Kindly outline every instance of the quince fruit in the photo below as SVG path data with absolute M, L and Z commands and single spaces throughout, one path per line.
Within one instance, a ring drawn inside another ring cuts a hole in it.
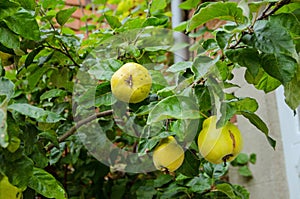
M 237 127 L 229 121 L 222 127 L 217 129 L 216 126 L 217 120 L 216 116 L 212 116 L 208 118 L 203 122 L 203 127 L 198 137 L 198 146 L 200 154 L 208 161 L 215 164 L 219 164 L 223 162 L 225 163 L 234 160 L 241 151 L 243 147 L 243 141 L 241 133 Z
M 182 147 L 177 143 L 176 139 L 172 136 L 168 136 L 167 138 L 162 139 L 156 147 L 155 147 L 153 155 L 153 161 L 156 168 L 160 170 L 166 170 L 167 168 L 167 171 L 172 172 L 178 169 L 182 164 L 184 160 L 184 151 Z
M 137 103 L 142 101 L 146 98 L 148 97 L 152 84 L 152 79 L 148 70 L 143 66 L 139 64 L 135 63 L 126 63 L 114 73 L 111 79 L 111 89 L 113 94 L 118 100 L 129 103 Z
M 23 198 L 22 191 L 18 188 L 10 183 L 7 176 L 3 176 L 3 177 L 0 182 L 0 199 L 19 199 Z

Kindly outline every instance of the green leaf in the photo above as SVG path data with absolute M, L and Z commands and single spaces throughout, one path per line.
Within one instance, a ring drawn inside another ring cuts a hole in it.
M 245 74 L 245 78 L 246 80 L 249 84 L 253 84 L 257 89 L 262 90 L 267 93 L 272 91 L 276 89 L 277 87 L 281 85 L 281 82 L 267 74 L 263 69 L 259 69 L 258 74 L 255 76 L 254 76 L 250 73 L 248 69 L 247 69 Z
M 77 7 L 73 7 L 71 8 L 67 8 L 69 9 L 59 10 L 61 11 L 57 12 L 56 17 L 57 22 L 62 26 L 67 22 L 72 15 L 77 9 Z
M 152 1 L 150 9 L 150 13 L 152 13 L 156 11 L 164 9 L 167 5 L 166 0 L 152 0 Z
M 24 9 L 21 9 L 13 15 L 6 18 L 5 17 L 5 22 L 10 29 L 14 32 L 20 35 L 25 38 L 32 40 L 40 40 L 40 31 L 37 22 L 31 12 L 28 11 Z
M 34 89 L 35 88 L 42 77 L 49 68 L 47 67 L 38 67 L 34 72 L 34 73 L 29 76 L 28 79 L 28 84 L 30 88 L 30 89 Z M 64 80 L 65 82 L 65 79 Z
M 190 31 L 207 22 L 214 19 L 218 19 L 232 21 L 238 23 L 243 23 L 245 22 L 245 18 L 243 15 L 243 10 L 239 8 L 237 3 L 233 2 L 215 2 L 217 3 L 212 3 L 205 7 L 199 10 L 199 12 L 192 17 L 190 21 L 189 26 L 187 30 Z
M 136 191 L 136 193 L 137 199 L 151 199 L 155 196 L 157 192 L 154 188 L 153 185 L 153 181 L 151 180 L 147 180 L 145 184 L 145 185 L 139 187 Z M 119 198 L 121 199 L 123 197 Z
M 176 73 L 177 72 L 184 71 L 192 66 L 193 62 L 188 61 L 184 61 L 182 62 L 178 62 L 172 65 L 165 71 L 170 72 Z
M 21 141 L 18 137 L 12 136 L 10 139 L 9 146 L 8 144 L 7 150 L 12 153 L 16 152 L 19 148 L 20 146 Z
M 194 154 L 189 150 L 186 150 L 185 153 L 184 157 L 184 161 L 182 165 L 181 165 L 177 171 L 177 172 L 186 176 L 191 177 L 197 176 L 199 172 L 199 168 L 200 164 L 199 157 Z
M 14 0 L 17 2 L 24 8 L 28 10 L 30 10 L 34 11 L 37 5 L 37 4 L 35 0 Z
M 285 101 L 288 106 L 293 110 L 297 110 L 296 109 L 300 104 L 300 78 L 295 75 L 295 76 L 292 80 L 292 81 L 284 85 L 284 91 Z M 300 67 L 298 64 L 298 71 L 297 73 L 299 76 L 300 72 Z
M 267 73 L 271 76 L 277 79 L 283 84 L 285 84 L 291 81 L 294 76 L 297 69 L 297 61 L 291 57 L 283 54 L 277 53 L 279 54 L 263 54 L 261 58 L 262 60 L 262 66 Z
M 228 42 L 230 39 L 230 38 L 232 35 L 224 31 L 218 31 L 216 34 L 216 39 L 217 43 L 221 49 L 223 49 L 227 47 L 228 46 Z
M 99 79 L 100 80 L 106 80 L 110 81 L 111 78 L 115 71 L 119 69 L 122 65 L 123 63 L 120 61 L 112 59 L 99 61 L 100 60 L 92 59 L 88 59 L 82 64 L 85 66 L 89 68 L 88 73 L 95 76 L 95 78 Z
M 33 150 L 30 156 L 31 158 L 34 162 L 36 167 L 42 168 L 46 168 L 44 167 L 48 166 L 48 161 L 49 163 L 48 157 L 46 155 L 46 151 L 43 149 L 45 148 L 39 147 L 40 146 L 36 144 L 33 146 Z
M 61 97 L 66 95 L 66 91 L 59 89 L 52 89 L 48 91 L 47 91 L 40 96 L 40 99 L 41 101 L 47 99 L 57 97 Z
M 250 197 L 250 195 L 246 188 L 240 185 L 235 185 L 235 184 L 231 186 L 234 188 L 235 194 L 239 196 L 238 198 L 245 199 L 249 199 Z
M 253 164 L 257 163 L 256 162 L 256 154 L 252 153 L 253 154 L 250 154 L 249 162 Z
M 65 120 L 64 118 L 54 112 L 46 111 L 44 109 L 33 106 L 29 104 L 23 103 L 15 103 L 10 105 L 9 104 L 8 109 L 10 109 L 16 111 L 22 114 L 35 119 L 39 122 L 54 123 L 59 122 L 57 121 Z
M 7 130 L 7 105 L 11 97 L 13 96 L 14 92 L 14 84 L 9 80 L 5 78 L 1 77 L 0 78 L 0 89 L 1 87 L 0 94 L 0 146 L 4 147 L 4 148 L 8 146 L 9 142 L 9 138 Z
M 0 26 L 0 33 L 1 31 L 0 38 L 0 43 L 2 43 L 5 47 L 13 49 L 19 48 L 20 46 L 19 36 L 6 27 Z
M 160 175 L 153 181 L 153 185 L 155 188 L 160 187 L 161 187 L 166 184 L 170 182 L 171 180 L 172 182 L 173 177 L 172 175 L 162 174 L 164 175 Z
M 43 139 L 51 141 L 51 143 L 52 143 L 58 148 L 59 148 L 59 144 L 57 136 L 55 133 L 48 131 L 40 133 L 38 135 L 40 139 Z
M 168 18 L 166 18 L 168 17 L 164 18 L 150 17 L 148 18 L 143 22 L 142 27 L 153 26 L 158 26 L 166 24 L 168 22 Z
M 117 30 L 130 30 L 139 28 L 143 27 L 143 22 L 144 24 L 145 20 L 144 18 L 130 18 L 123 24 L 124 25 Z
M 237 63 L 241 66 L 246 67 L 252 76 L 256 76 L 260 66 L 261 68 L 261 60 L 259 54 L 257 50 L 253 48 L 241 48 L 237 49 L 230 49 L 225 52 L 226 55 L 233 63 Z
M 243 166 L 238 169 L 239 174 L 246 177 L 252 177 L 252 173 L 248 166 L 246 165 Z
M 101 95 L 99 95 L 95 97 L 95 106 L 110 106 L 116 102 L 116 100 L 114 100 L 115 98 L 114 99 L 111 92 L 106 93 Z
M 44 49 L 44 47 L 41 47 L 37 48 L 31 51 L 27 56 L 25 62 L 25 67 L 27 67 L 32 64 L 35 57 L 40 51 Z
M 108 24 L 110 25 L 112 29 L 118 28 L 122 26 L 121 22 L 120 22 L 116 16 L 104 15 L 106 20 L 107 20 Z
M 295 15 L 294 15 L 290 13 L 281 13 L 283 14 L 273 15 L 270 18 L 270 22 L 276 24 L 278 24 L 285 28 L 292 36 L 293 37 L 300 36 L 300 23 Z M 300 4 L 299 5 L 300 7 Z
M 173 28 L 174 31 L 183 32 L 185 31 L 188 24 L 188 21 L 184 21 L 182 22 L 177 26 Z
M 290 3 L 285 5 L 275 12 L 276 14 L 283 13 L 291 13 L 298 9 L 299 9 L 300 5 L 300 2 L 296 2 L 296 1 L 292 3 Z
M 168 85 L 168 83 L 165 78 L 163 74 L 159 71 L 153 70 L 149 70 L 152 80 L 152 90 L 155 92 L 167 87 Z
M 168 137 L 168 136 L 175 135 L 175 133 L 173 132 L 166 131 L 164 132 L 158 132 L 160 133 L 154 136 L 149 139 L 147 139 L 140 141 L 139 146 L 139 151 L 141 154 L 145 154 L 154 148 L 157 144 L 161 140 Z M 153 128 L 153 126 L 148 127 L 151 128 Z M 148 133 L 147 130 L 146 132 Z
M 197 119 L 201 117 L 198 106 L 197 105 L 194 100 L 189 97 L 181 96 L 171 96 L 162 100 L 153 108 L 149 114 L 147 122 L 149 124 L 163 120 L 172 118 L 179 119 Z
M 269 21 L 264 20 L 260 20 L 255 23 L 253 28 L 254 30 L 254 44 L 256 48 L 265 53 L 270 54 L 285 54 L 293 57 L 297 55 L 296 54 L 295 46 L 291 37 L 288 31 L 283 27 L 279 24 L 273 23 Z
M 0 106 L 2 106 L 4 102 L 9 101 L 10 99 L 14 94 L 14 87 L 15 87 L 14 83 L 7 79 L 3 77 L 0 77 L 0 96 L 4 95 L 7 97 L 3 100 L 0 100 Z
M 65 199 L 67 198 L 66 193 L 62 186 L 52 175 L 42 169 L 34 167 L 33 170 L 33 174 L 31 178 L 30 179 L 28 186 L 34 190 L 38 193 L 48 198 Z
M 17 12 L 20 6 L 20 5 L 14 2 L 7 0 L 9 1 L 2 1 L 4 0 L 0 1 L 0 20 L 1 20 L 7 17 L 12 15 L 16 12 Z
M 230 105 L 235 107 L 236 111 L 241 112 L 245 111 L 246 112 L 255 112 L 258 108 L 258 104 L 256 100 L 252 98 L 248 97 L 244 97 L 246 98 L 234 99 L 228 102 Z
M 211 187 L 211 183 L 210 179 L 205 177 L 202 175 L 195 177 L 186 184 L 187 187 L 189 187 L 190 191 L 200 193 L 202 193 L 210 189 Z
M 197 5 L 202 1 L 200 0 L 187 0 L 185 1 L 181 3 L 180 2 L 179 8 L 187 10 L 189 10 L 197 7 Z
M 1 123 L 0 130 L 0 146 L 1 146 L 5 148 L 9 145 L 9 138 L 7 130 L 7 120 L 6 122 L 7 116 L 6 107 L 4 108 L 5 107 L 0 107 L 0 125 Z
M 233 188 L 230 184 L 226 183 L 220 183 L 222 184 L 217 184 L 216 187 L 217 190 L 225 194 L 231 199 L 237 199 L 237 197 L 235 193 L 234 194 L 234 190 Z
M 175 183 L 171 183 L 167 188 L 165 188 L 161 194 L 160 199 L 164 199 L 177 198 L 176 195 L 180 193 L 181 192 L 186 193 L 188 192 L 188 188 L 186 187 L 180 186 Z
M 267 139 L 272 148 L 275 149 L 276 145 L 276 141 L 268 135 L 268 133 L 269 131 L 267 126 L 256 114 L 247 112 L 242 112 L 241 114 L 246 118 L 255 126 L 264 133 L 267 138 Z
M 210 71 L 211 67 L 217 63 L 219 59 L 219 57 L 217 57 L 214 59 L 212 59 L 206 56 L 198 56 L 195 60 L 192 67 L 192 71 L 193 71 L 197 78 L 195 79 L 199 79 L 206 76 L 209 71 Z
M 4 169 L 4 172 L 8 177 L 10 182 L 15 185 L 21 189 L 25 189 L 27 187 L 29 178 L 32 176 L 33 164 L 32 160 L 26 156 L 24 155 L 17 155 L 10 153 L 10 155 L 9 159 L 6 159 L 6 163 L 4 168 L 3 167 L 0 169 Z
M 242 165 L 247 164 L 249 160 L 248 155 L 244 153 L 240 153 L 236 158 L 235 160 L 238 164 Z
M 71 75 L 71 73 L 69 68 L 65 67 L 61 68 L 63 69 L 58 69 L 54 70 L 50 78 L 50 79 L 54 86 L 56 86 L 58 88 L 63 88 L 68 91 L 71 92 L 72 92 L 73 88 L 73 83 L 71 79 L 70 81 Z M 43 67 L 41 68 L 45 68 L 47 67 Z

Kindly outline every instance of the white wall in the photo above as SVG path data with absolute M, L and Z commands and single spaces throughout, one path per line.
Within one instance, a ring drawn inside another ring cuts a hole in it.
M 245 142 L 243 152 L 248 154 L 252 153 L 256 153 L 257 157 L 257 161 L 255 165 L 250 165 L 250 168 L 253 173 L 253 179 L 248 179 L 238 175 L 236 169 L 231 169 L 229 172 L 230 181 L 233 183 L 242 184 L 249 190 L 251 199 L 286 199 L 290 198 L 286 175 L 285 162 L 282 139 L 277 108 L 276 96 L 274 92 L 266 94 L 262 91 L 256 90 L 253 86 L 246 83 L 244 79 L 244 69 L 242 68 L 234 71 L 235 76 L 233 81 L 242 87 L 234 91 L 237 96 L 250 97 L 254 97 L 259 102 L 259 108 L 257 113 L 265 122 L 269 128 L 269 135 L 277 141 L 276 151 L 274 151 L 267 141 L 264 135 L 246 119 L 242 116 L 238 116 L 238 125 L 243 135 Z
M 300 198 L 300 132 L 299 115 L 298 115 L 294 116 L 290 108 L 285 104 L 284 99 L 284 92 L 282 86 L 276 91 L 277 100 L 277 104 L 280 122 L 280 128 L 282 136 L 284 151 L 286 170 L 289 188 L 290 194 L 290 199 L 296 199 Z M 298 113 L 299 114 L 299 110 Z

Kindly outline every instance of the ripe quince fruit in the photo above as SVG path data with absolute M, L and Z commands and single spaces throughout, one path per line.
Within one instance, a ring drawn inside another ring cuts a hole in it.
M 156 168 L 160 170 L 164 170 L 167 169 L 167 171 L 172 172 L 178 169 L 182 164 L 184 160 L 184 151 L 182 147 L 177 143 L 176 139 L 172 136 L 168 136 L 167 138 L 162 139 L 156 147 L 155 147 L 153 155 L 153 161 Z
M 223 162 L 225 163 L 234 160 L 241 151 L 243 147 L 243 141 L 241 133 L 239 129 L 235 125 L 228 121 L 223 127 L 217 129 L 216 126 L 217 120 L 216 116 L 212 116 L 208 118 L 203 122 L 203 127 L 198 137 L 198 146 L 200 154 L 208 161 L 215 164 L 219 164 Z
M 152 84 L 152 79 L 150 74 L 148 70 L 143 66 L 139 64 L 130 62 L 125 64 L 114 73 L 111 79 L 111 89 L 113 94 L 118 100 L 129 103 L 137 103 L 142 101 L 146 98 L 148 97 Z
M 22 193 L 22 191 L 18 188 L 10 183 L 7 176 L 3 176 L 3 177 L 0 182 L 0 199 L 19 199 L 23 198 Z

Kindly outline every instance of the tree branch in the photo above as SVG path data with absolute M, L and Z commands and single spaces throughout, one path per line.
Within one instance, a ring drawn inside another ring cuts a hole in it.
M 269 17 L 269 16 L 273 14 L 282 7 L 287 4 L 290 3 L 290 0 L 283 0 L 279 2 L 278 2 L 275 7 L 276 8 L 274 8 L 269 12 L 268 12 L 274 4 L 275 3 L 270 3 L 267 8 L 263 11 L 261 16 L 256 19 L 256 21 L 265 19 Z M 245 31 L 243 31 L 241 36 L 239 40 L 233 45 L 229 47 L 229 49 L 233 49 L 237 48 L 237 46 L 241 43 L 242 39 L 243 36 L 247 34 L 251 34 L 251 31 L 253 27 L 253 25 L 252 24 L 249 28 L 250 30 L 249 32 Z
M 113 114 L 113 110 L 107 110 L 109 111 L 105 111 L 97 113 L 96 114 L 86 118 L 78 122 L 74 126 L 61 136 L 58 139 L 59 144 L 61 142 L 62 142 L 72 135 L 77 131 L 77 129 L 86 124 L 100 117 L 108 116 Z M 54 149 L 54 144 L 52 143 L 46 147 L 46 151 L 50 151 L 53 147 Z
M 274 4 L 270 4 L 262 14 L 258 19 L 257 17 L 257 20 L 261 20 L 267 18 L 271 15 L 273 14 L 282 7 L 287 4 L 290 3 L 290 0 L 281 0 L 283 1 L 278 2 L 274 9 L 272 9 L 269 13 L 268 11 L 271 7 Z

